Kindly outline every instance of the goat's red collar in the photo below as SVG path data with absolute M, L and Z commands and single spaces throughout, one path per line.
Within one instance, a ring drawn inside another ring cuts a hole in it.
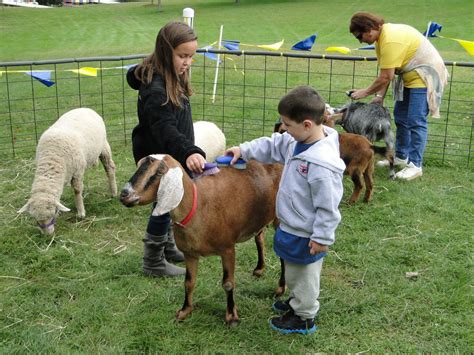
M 194 182 L 193 184 L 193 201 L 191 210 L 185 218 L 180 222 L 175 222 L 175 226 L 176 225 L 180 227 L 185 228 L 186 224 L 191 220 L 195 213 L 197 209 L 197 197 L 198 197 L 196 184 Z

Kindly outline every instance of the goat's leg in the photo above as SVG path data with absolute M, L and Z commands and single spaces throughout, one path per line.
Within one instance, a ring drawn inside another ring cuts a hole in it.
M 284 261 L 281 257 L 280 259 L 281 270 L 277 289 L 275 291 L 275 295 L 278 297 L 282 296 L 285 292 L 286 288 L 285 271 Z
M 192 258 L 186 255 L 185 260 L 186 268 L 185 283 L 184 281 L 185 289 L 185 298 L 184 303 L 181 309 L 176 312 L 176 318 L 178 321 L 182 321 L 192 312 L 193 308 L 192 304 L 193 300 L 193 292 L 195 287 L 197 271 L 198 267 L 198 258 Z
M 395 137 L 393 133 L 390 128 L 390 130 L 386 133 L 385 137 L 385 141 L 387 149 L 386 156 L 386 158 L 389 162 L 389 178 L 393 180 L 394 178 L 395 180 L 394 158 L 395 146 L 394 147 Z
M 348 201 L 349 204 L 354 204 L 359 198 L 362 188 L 363 188 L 361 172 L 357 169 L 351 169 L 350 168 L 349 173 L 354 184 L 354 190 L 352 195 L 351 196 Z
M 366 188 L 364 198 L 364 202 L 367 203 L 371 200 L 373 189 L 373 178 L 374 164 L 374 160 L 372 159 L 368 164 L 365 170 L 363 176 L 364 174 L 365 188 Z
M 257 248 L 258 256 L 258 260 L 257 265 L 253 272 L 253 275 L 259 277 L 263 274 L 265 264 L 264 257 L 265 246 L 264 248 L 265 227 L 255 236 L 255 241 Z
M 227 305 L 226 312 L 225 321 L 228 326 L 234 326 L 238 324 L 239 320 L 236 306 L 234 300 L 235 281 L 234 277 L 235 267 L 235 248 L 233 247 L 228 249 L 221 255 L 223 270 L 223 277 L 222 284 L 226 294 L 227 298 Z
M 82 218 L 86 217 L 85 216 L 85 210 L 84 206 L 82 192 L 83 194 L 83 175 L 81 174 L 82 175 L 73 176 L 71 180 L 71 185 L 74 191 L 75 207 L 76 205 L 77 213 L 77 217 Z
M 112 159 L 111 150 L 109 145 L 106 141 L 104 149 L 101 153 L 99 157 L 104 168 L 105 169 L 108 180 L 110 190 L 112 197 L 118 196 L 117 195 L 117 188 L 115 176 L 115 165 Z

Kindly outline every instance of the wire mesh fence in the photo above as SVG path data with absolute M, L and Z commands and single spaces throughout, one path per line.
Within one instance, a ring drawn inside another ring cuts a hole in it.
M 331 56 L 291 53 L 200 50 L 193 64 L 191 75 L 194 94 L 191 99 L 194 120 L 206 120 L 214 122 L 223 129 L 229 145 L 272 133 L 274 124 L 278 118 L 277 105 L 280 98 L 290 89 L 298 85 L 312 85 L 334 107 L 341 106 L 348 101 L 345 90 L 368 86 L 377 74 L 377 65 L 374 57 Z M 137 92 L 128 87 L 124 76 L 128 67 L 141 61 L 144 55 L 67 59 L 33 62 L 20 62 L 0 63 L 0 156 L 31 157 L 34 153 L 39 137 L 61 114 L 78 107 L 89 107 L 101 114 L 106 123 L 109 140 L 113 147 L 129 144 L 131 132 L 137 121 L 136 112 Z M 430 118 L 428 143 L 424 159 L 444 163 L 451 163 L 464 166 L 470 166 L 473 134 L 474 104 L 474 63 L 447 62 L 450 78 L 444 95 L 439 119 Z M 385 104 L 392 110 L 393 103 L 388 96 Z

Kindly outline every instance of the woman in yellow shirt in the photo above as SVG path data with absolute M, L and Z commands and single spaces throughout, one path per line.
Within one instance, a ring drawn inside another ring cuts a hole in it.
M 389 85 L 393 80 L 394 101 L 395 99 L 394 115 L 395 123 L 397 128 L 396 139 L 395 165 L 404 168 L 396 174 L 396 178 L 407 180 L 412 180 L 422 175 L 422 161 L 428 134 L 428 126 L 427 119 L 429 111 L 435 117 L 439 117 L 439 107 L 441 98 L 448 75 L 441 56 L 428 40 L 416 29 L 408 25 L 385 23 L 382 17 L 366 12 L 358 12 L 352 16 L 350 24 L 350 31 L 361 43 L 374 44 L 380 70 L 379 75 L 368 88 L 352 91 L 351 98 L 357 100 L 375 93 L 375 98 L 370 102 L 382 104 Z M 388 161 L 383 161 L 378 165 L 388 165 Z

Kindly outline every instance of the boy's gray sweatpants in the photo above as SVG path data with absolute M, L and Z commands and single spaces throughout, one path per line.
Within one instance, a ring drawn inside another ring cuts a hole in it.
M 324 257 L 314 263 L 306 264 L 297 264 L 284 260 L 286 283 L 290 290 L 290 305 L 293 309 L 296 315 L 303 319 L 314 319 L 316 316 L 319 309 L 319 303 L 318 299 L 320 290 L 320 276 Z

